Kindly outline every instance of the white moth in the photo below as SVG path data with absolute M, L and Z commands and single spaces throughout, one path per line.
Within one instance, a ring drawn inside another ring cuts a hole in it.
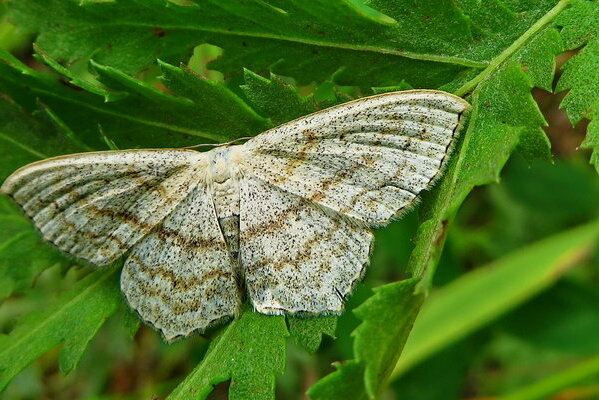
M 345 299 L 364 274 L 373 239 L 370 228 L 379 227 L 400 216 L 440 174 L 469 105 L 458 97 L 439 91 L 417 90 L 383 94 L 356 100 L 297 119 L 256 136 L 241 145 L 223 145 L 205 153 L 182 149 L 166 149 L 111 151 L 67 155 L 36 162 L 19 169 L 5 181 L 0 191 L 11 196 L 32 220 L 45 239 L 64 252 L 98 266 L 105 266 L 126 255 L 121 277 L 121 288 L 133 310 L 170 340 L 199 331 L 239 312 L 245 292 L 256 311 L 266 314 L 320 314 L 341 313 Z

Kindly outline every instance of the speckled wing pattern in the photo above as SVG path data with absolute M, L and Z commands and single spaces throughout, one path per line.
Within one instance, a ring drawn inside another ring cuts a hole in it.
M 440 91 L 417 90 L 390 93 L 364 98 L 327 109 L 270 130 L 248 141 L 245 146 L 250 154 L 247 158 L 246 173 L 251 174 L 277 187 L 371 226 L 383 226 L 413 203 L 417 195 L 430 184 L 438 174 L 455 139 L 461 116 L 470 105 L 460 98 Z
M 45 239 L 66 253 L 99 266 L 110 264 L 121 256 L 165 218 L 191 191 L 199 182 L 196 170 L 202 155 L 194 151 L 136 150 L 125 151 L 86 153 L 52 158 L 31 164 L 17 171 L 3 183 L 2 192 L 9 194 L 32 220 Z
M 445 163 L 468 104 L 456 96 L 436 91 L 419 90 L 384 94 L 360 99 L 295 120 L 254 137 L 242 145 L 218 147 L 205 153 L 180 149 L 111 151 L 63 156 L 37 162 L 21 168 L 5 181 L 0 191 L 11 196 L 25 211 L 45 239 L 72 256 L 100 266 L 108 265 L 124 255 L 126 259 L 121 276 L 121 288 L 131 306 L 169 340 L 202 330 L 239 312 L 245 286 L 249 300 L 259 312 L 270 314 L 293 313 L 340 313 L 345 299 L 364 273 L 373 239 L 370 228 L 384 225 L 413 205 L 419 193 L 431 185 Z
M 242 300 L 235 270 L 217 222 L 214 206 L 205 186 L 200 185 L 167 217 L 159 229 L 151 233 L 135 246 L 126 261 L 121 276 L 121 288 L 131 306 L 169 340 L 182 336 L 186 336 L 195 330 L 202 330 L 229 316 L 237 315 Z
M 462 99 L 444 92 L 419 90 L 385 94 L 362 99 L 325 110 L 291 122 L 260 135 L 244 144 L 248 153 L 243 169 L 246 179 L 241 189 L 240 234 L 241 257 L 250 298 L 258 311 L 271 314 L 287 312 L 311 314 L 341 312 L 345 298 L 362 275 L 367 262 L 372 240 L 370 228 L 384 225 L 414 204 L 419 193 L 430 185 L 438 175 L 456 138 L 462 115 L 470 106 Z
M 295 313 L 335 313 L 342 311 L 344 298 L 349 295 L 355 283 L 360 279 L 368 259 L 373 236 L 371 231 L 363 225 L 305 199 L 280 189 L 259 179 L 247 177 L 241 187 L 240 241 L 242 262 L 248 294 L 255 308 L 260 312 L 268 314 Z
M 45 239 L 66 253 L 99 266 L 108 265 L 130 250 L 121 277 L 121 287 L 129 303 L 143 319 L 159 329 L 168 341 L 196 330 L 202 330 L 225 317 L 235 315 L 239 309 L 240 293 L 226 246 L 217 223 L 214 207 L 204 179 L 206 166 L 204 154 L 189 150 L 134 150 L 80 154 L 54 158 L 31 164 L 13 174 L 2 186 L 2 192 L 11 195 L 33 221 Z

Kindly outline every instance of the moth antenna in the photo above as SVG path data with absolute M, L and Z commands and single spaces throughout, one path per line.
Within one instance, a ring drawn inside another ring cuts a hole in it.
M 190 146 L 180 147 L 183 149 L 190 149 L 207 146 L 208 147 L 217 147 L 229 145 L 243 140 L 247 140 L 253 138 L 251 137 L 241 137 L 228 142 L 222 143 L 201 144 L 194 145 Z

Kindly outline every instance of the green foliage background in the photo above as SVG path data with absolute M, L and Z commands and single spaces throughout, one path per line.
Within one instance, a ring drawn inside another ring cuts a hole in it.
M 161 398 L 300 399 L 306 394 L 313 399 L 457 399 L 489 397 L 506 399 L 599 398 L 599 258 L 594 250 L 599 238 L 599 2 L 587 0 L 369 0 L 255 0 L 247 1 L 175 0 L 13 0 L 0 2 L 0 180 L 28 162 L 66 153 L 117 148 L 175 147 L 247 137 L 324 107 L 374 93 L 411 88 L 439 88 L 466 98 L 474 108 L 444 177 L 408 217 L 376 232 L 376 246 L 366 279 L 349 301 L 347 312 L 340 317 L 294 318 L 262 316 L 247 308 L 240 318 L 205 335 L 166 345 L 127 309 L 118 288 L 119 267 L 100 270 L 76 265 L 41 241 L 31 224 L 6 197 L 0 198 L 0 384 L 6 399 L 114 399 Z

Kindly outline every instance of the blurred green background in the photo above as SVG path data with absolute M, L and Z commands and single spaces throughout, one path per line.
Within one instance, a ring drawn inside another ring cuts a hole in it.
M 527 286 L 523 284 L 521 275 L 506 270 L 497 288 L 509 304 L 499 305 L 467 327 L 458 327 L 454 338 L 431 349 L 423 350 L 416 330 L 405 351 L 410 363 L 399 367 L 384 397 L 416 400 L 439 399 L 490 399 L 536 385 L 553 385 L 562 382 L 555 399 L 599 399 L 599 281 L 599 256 L 588 247 L 568 263 L 551 265 L 531 278 L 534 282 Z M 448 240 L 435 277 L 431 298 L 459 296 L 453 284 L 461 280 L 472 287 L 478 282 L 467 280 L 475 270 L 490 275 L 493 269 L 485 266 L 513 252 L 535 252 L 529 245 L 552 235 L 576 235 L 572 228 L 599 219 L 599 176 L 588 163 L 589 153 L 577 149 L 584 136 L 585 122 L 573 128 L 558 107 L 560 96 L 539 90 L 534 93 L 550 125 L 548 132 L 555 153 L 555 163 L 527 162 L 515 154 L 507 164 L 500 182 L 474 190 L 461 208 L 448 236 Z M 58 349 L 51 351 L 22 372 L 2 395 L 2 399 L 150 399 L 154 394 L 166 395 L 202 358 L 209 342 L 198 335 L 171 345 L 164 344 L 157 333 L 142 325 L 132 341 L 117 319 L 104 325 L 86 353 L 79 367 L 65 378 L 57 368 Z M 316 355 L 309 355 L 293 343 L 289 344 L 287 369 L 277 388 L 280 399 L 294 399 L 332 369 L 331 362 L 352 358 L 352 338 L 347 334 L 359 323 L 350 311 L 339 319 L 337 331 L 341 333 L 337 339 L 327 338 Z M 372 287 L 400 279 L 412 246 L 410 240 L 417 228 L 416 210 L 402 220 L 376 232 L 375 249 L 367 276 L 350 300 L 348 309 L 352 309 L 370 295 Z M 36 281 L 36 290 L 26 297 L 13 296 L 0 305 L 0 332 L 9 332 L 17 318 L 55 297 L 58 292 L 89 272 L 89 268 L 55 268 L 45 270 Z M 32 38 L 20 32 L 4 19 L 0 24 L 0 47 L 10 51 L 32 67 L 43 68 L 32 59 Z M 222 80 L 222 74 L 206 69 L 206 63 L 218 56 L 219 49 L 211 46 L 198 46 L 189 66 L 209 79 Z M 301 88 L 302 94 L 315 93 L 318 99 L 332 98 L 335 86 L 326 84 Z M 436 327 L 441 334 L 456 321 L 468 317 L 459 306 Z M 464 309 L 493 296 L 492 290 L 475 289 Z M 227 398 L 224 383 L 211 394 L 212 399 Z M 149 70 L 145 77 L 150 81 L 156 77 Z M 572 54 L 564 54 L 557 62 L 562 63 Z M 430 311 L 432 306 L 422 312 L 421 319 Z M 535 250 L 542 255 L 546 249 Z

